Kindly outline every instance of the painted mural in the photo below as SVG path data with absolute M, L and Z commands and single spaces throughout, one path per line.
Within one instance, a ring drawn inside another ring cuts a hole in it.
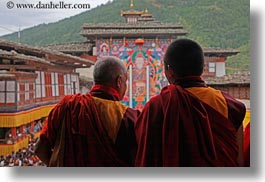
M 163 70 L 163 62 L 162 62 L 166 47 L 167 47 L 171 40 L 157 40 L 153 39 L 147 40 L 140 39 L 132 40 L 125 40 L 121 39 L 113 40 L 108 39 L 106 40 L 98 40 L 97 43 L 98 56 L 115 56 L 120 58 L 128 69 L 128 85 L 126 93 L 124 98 L 123 103 L 134 108 L 142 110 L 146 102 L 152 97 L 158 94 L 163 86 L 167 85 L 167 81 L 164 75 Z M 131 82 L 129 81 L 132 76 Z

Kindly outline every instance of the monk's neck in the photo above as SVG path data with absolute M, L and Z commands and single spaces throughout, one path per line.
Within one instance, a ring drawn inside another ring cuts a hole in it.
M 176 79 L 173 84 L 178 85 L 179 85 L 184 88 L 193 87 L 206 87 L 206 85 L 201 76 L 184 76 L 186 77 L 182 77 L 176 78 Z

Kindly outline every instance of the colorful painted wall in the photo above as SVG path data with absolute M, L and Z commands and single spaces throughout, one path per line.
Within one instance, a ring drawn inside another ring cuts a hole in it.
M 124 63 L 128 69 L 128 85 L 125 97 L 124 98 L 123 103 L 137 109 L 142 109 L 147 101 L 153 96 L 157 95 L 160 91 L 163 86 L 167 85 L 167 81 L 163 73 L 163 62 L 162 62 L 165 51 L 171 40 L 167 39 L 163 40 L 153 39 L 132 39 L 128 40 L 122 39 L 102 39 L 97 41 L 97 56 L 115 56 L 120 58 Z

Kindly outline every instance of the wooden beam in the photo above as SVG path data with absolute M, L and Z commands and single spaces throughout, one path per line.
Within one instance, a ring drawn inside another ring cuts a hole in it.
M 1 64 L 0 67 L 0 69 L 16 70 L 18 69 L 22 70 L 20 69 L 27 70 L 35 70 L 38 68 L 32 65 L 5 65 Z

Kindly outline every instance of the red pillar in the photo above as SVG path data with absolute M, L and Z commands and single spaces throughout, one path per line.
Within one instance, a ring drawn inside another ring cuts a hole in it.
M 34 121 L 31 122 L 31 127 L 30 128 L 31 132 L 34 132 Z
M 20 125 L 19 131 L 22 135 L 24 132 L 23 128 L 24 126 L 23 124 L 21 127 Z
M 14 128 L 11 128 L 11 133 L 13 138 L 15 138 L 17 136 L 16 131 L 16 127 L 12 127 Z

